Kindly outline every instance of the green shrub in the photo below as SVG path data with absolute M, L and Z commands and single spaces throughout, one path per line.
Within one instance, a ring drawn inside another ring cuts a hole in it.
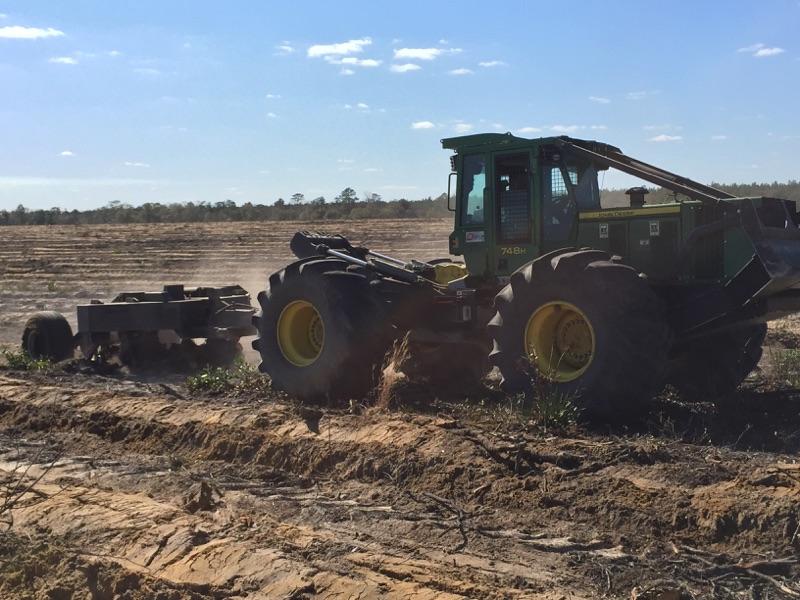
M 269 380 L 254 367 L 240 358 L 230 368 L 216 367 L 206 367 L 199 373 L 186 379 L 186 386 L 191 392 L 215 395 L 227 394 L 242 395 L 264 395 L 269 389 Z
M 580 409 L 577 403 L 578 395 L 559 392 L 552 384 L 540 381 L 535 383 L 535 418 L 537 422 L 543 429 L 554 428 L 566 428 L 576 424 L 580 415 Z
M 6 363 L 7 368 L 14 370 L 27 371 L 47 371 L 52 367 L 52 363 L 46 359 L 34 359 L 25 352 L 21 350 L 6 349 L 0 350 Z
M 796 349 L 783 350 L 775 351 L 772 357 L 772 365 L 769 371 L 770 378 L 775 384 L 783 387 L 800 388 L 800 350 Z

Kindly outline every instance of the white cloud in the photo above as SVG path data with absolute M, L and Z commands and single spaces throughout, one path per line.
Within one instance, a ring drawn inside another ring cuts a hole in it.
M 411 123 L 411 128 L 417 130 L 427 129 L 431 129 L 435 128 L 435 124 L 429 121 L 419 121 Z
M 627 93 L 625 97 L 627 100 L 638 101 L 660 93 L 658 90 L 642 90 L 638 91 L 634 91 Z
M 340 75 L 350 76 L 355 74 L 355 71 L 349 68 L 342 68 L 340 71 Z
M 0 27 L 0 38 L 7 39 L 38 39 L 65 36 L 62 31 L 52 28 L 42 28 L 18 26 L 8 26 L 4 27 Z
M 274 47 L 275 49 L 274 55 L 279 56 L 287 56 L 294 53 L 296 50 L 289 41 L 284 41 Z
M 720 134 L 716 134 L 718 135 L 713 135 L 711 136 L 711 140 L 717 141 L 721 141 L 729 139 L 727 135 Z
M 457 54 L 463 51 L 459 48 L 450 48 L 446 49 L 438 48 L 402 48 L 394 50 L 394 59 L 396 60 L 400 59 L 423 60 L 428 61 L 433 60 L 444 54 Z
M 755 52 L 754 57 L 766 57 L 778 55 L 784 53 L 785 51 L 784 49 L 777 47 L 773 47 L 769 48 L 762 48 Z
M 269 118 L 273 119 L 278 117 L 278 115 L 276 113 L 272 112 L 268 112 L 266 116 Z
M 745 47 L 739 48 L 736 52 L 749 54 L 755 57 L 760 58 L 778 55 L 785 52 L 784 48 L 774 47 L 768 47 L 763 43 L 758 43 Z
M 648 141 L 653 142 L 667 142 L 680 141 L 683 139 L 682 136 L 674 135 L 661 134 L 648 139 Z
M 739 48 L 736 52 L 743 53 L 753 53 L 757 51 L 766 45 L 762 43 L 757 43 L 750 46 Z
M 337 159 L 337 163 L 344 164 L 351 164 L 355 163 L 355 160 L 353 159 L 343 159 L 339 158 L 341 159 Z
M 474 129 L 473 125 L 469 123 L 457 123 L 454 127 L 455 132 L 460 134 L 464 134 L 468 133 Z
M 383 62 L 381 60 L 371 59 L 360 59 L 356 57 L 349 57 L 341 58 L 331 55 L 323 57 L 325 61 L 332 64 L 339 65 L 357 66 L 362 67 L 371 68 L 380 66 Z
M 53 57 L 47 60 L 50 64 L 72 65 L 79 65 L 78 60 L 72 57 L 61 56 L 63 57 Z
M 589 128 L 590 130 L 603 131 L 607 130 L 609 128 L 605 125 L 591 125 Z
M 75 156 L 74 152 L 73 152 L 69 150 L 65 150 L 60 153 L 60 156 L 67 157 L 71 157 Z
M 442 54 L 443 50 L 439 48 L 402 48 L 394 50 L 394 59 L 400 59 L 433 60 Z
M 551 131 L 558 133 L 566 134 L 569 133 L 573 133 L 584 127 L 576 125 L 554 125 L 550 127 Z
M 265 96 L 266 99 L 279 99 L 283 96 L 279 95 L 281 94 L 267 93 Z
M 596 96 L 590 96 L 588 97 L 589 101 L 600 104 L 608 104 L 612 101 L 609 98 Z
M 538 133 L 542 131 L 542 129 L 537 127 L 527 126 L 521 128 L 517 130 L 517 133 L 522 134 L 527 134 Z
M 312 58 L 317 57 L 322 57 L 334 55 L 342 56 L 364 52 L 364 47 L 372 44 L 372 40 L 368 38 L 350 40 L 345 42 L 330 44 L 316 44 L 309 47 L 307 51 L 307 56 Z
M 504 61 L 496 60 L 489 61 L 482 61 L 477 64 L 481 67 L 488 68 L 503 66 L 506 66 L 506 63 Z
M 107 51 L 107 55 L 112 58 L 116 58 L 122 55 L 122 52 L 121 52 L 117 50 L 112 50 L 108 52 Z
M 403 73 L 420 70 L 422 68 L 418 65 L 413 63 L 407 63 L 403 64 L 395 64 L 391 65 L 390 70 L 395 73 Z
M 458 68 L 450 71 L 449 72 L 450 75 L 458 76 L 467 75 L 473 74 L 473 71 L 469 69 L 465 68 Z
M 369 105 L 365 103 L 361 102 L 360 102 L 356 104 L 356 107 L 363 110 L 369 109 Z
M 7 17 L 7 15 L 3 13 L 0 13 L 0 20 L 8 18 Z
M 381 168 L 369 167 L 362 170 L 366 173 L 370 173 L 381 172 L 382 170 Z
M 151 165 L 147 163 L 136 161 L 126 161 L 122 164 L 127 167 L 142 168 L 150 168 Z

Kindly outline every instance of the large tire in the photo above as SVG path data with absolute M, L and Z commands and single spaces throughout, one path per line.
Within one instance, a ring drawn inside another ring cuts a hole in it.
M 668 382 L 685 397 L 692 400 L 713 400 L 733 393 L 759 363 L 763 352 L 762 348 L 767 332 L 766 323 L 735 328 L 693 341 L 671 361 L 668 378 Z
M 503 378 L 502 386 L 507 392 L 533 391 L 532 376 L 549 382 L 555 392 L 569 396 L 582 410 L 584 417 L 592 419 L 622 419 L 642 410 L 663 385 L 671 334 L 665 319 L 663 304 L 639 272 L 602 251 L 566 249 L 550 253 L 524 266 L 512 275 L 509 283 L 495 298 L 496 315 L 488 325 L 495 344 L 489 359 L 499 370 Z M 541 343 L 549 339 L 550 356 L 544 356 Z M 556 357 L 553 349 L 557 346 L 568 348 Z M 581 334 L 577 339 L 571 331 Z
M 372 289 L 365 274 L 347 270 L 348 262 L 332 259 L 313 259 L 295 262 L 270 277 L 268 289 L 258 295 L 261 310 L 253 319 L 259 335 L 252 345 L 263 358 L 259 369 L 270 376 L 274 387 L 305 400 L 361 398 L 368 394 L 376 382 L 379 369 L 391 340 L 389 323 L 379 297 Z
M 72 357 L 74 353 L 75 343 L 70 325 L 64 316 L 54 311 L 44 311 L 33 314 L 26 322 L 22 338 L 22 348 L 31 358 L 59 361 Z

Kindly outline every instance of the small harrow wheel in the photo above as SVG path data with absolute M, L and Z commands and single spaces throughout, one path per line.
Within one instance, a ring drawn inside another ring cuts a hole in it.
M 75 343 L 71 327 L 65 317 L 58 312 L 50 311 L 44 311 L 32 315 L 26 322 L 22 338 L 22 349 L 31 357 L 35 359 L 47 359 L 55 361 L 60 361 L 72 357 L 74 353 Z
M 229 367 L 241 356 L 242 348 L 238 340 L 212 338 L 207 340 L 200 348 L 202 351 L 202 363 L 219 367 Z

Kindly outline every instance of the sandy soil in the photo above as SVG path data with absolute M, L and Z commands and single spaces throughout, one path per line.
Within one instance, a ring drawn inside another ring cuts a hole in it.
M 544 431 L 527 428 L 500 407 L 438 403 L 426 412 L 303 410 L 277 395 L 257 400 L 189 397 L 183 386 L 82 375 L 29 375 L 8 372 L 0 376 L 0 471 L 8 487 L 21 479 L 29 489 L 10 513 L 12 524 L 0 550 L 0 597 L 84 598 L 92 586 L 109 588 L 91 598 L 151 597 L 268 598 L 503 598 L 678 597 L 646 594 L 684 589 L 702 598 L 756 588 L 774 598 L 782 582 L 798 577 L 800 474 L 799 396 L 748 391 L 721 409 L 686 407 L 664 399 L 649 422 L 624 432 Z
M 174 283 L 214 285 L 240 284 L 253 295 L 265 288 L 267 276 L 293 259 L 287 244 L 294 232 L 303 229 L 328 231 L 345 235 L 353 241 L 401 257 L 425 259 L 447 256 L 447 237 L 452 228 L 451 220 L 375 220 L 315 223 L 287 222 L 5 227 L 0 230 L 0 343 L 17 343 L 25 320 L 33 311 L 45 309 L 61 311 L 74 323 L 74 306 L 94 298 L 108 300 L 122 291 L 159 290 L 165 284 Z
M 136 377 L 124 374 L 28 373 L 0 370 L 0 599 L 110 600 L 256 598 L 655 598 L 800 598 L 800 392 L 776 388 L 767 377 L 771 356 L 800 342 L 798 320 L 787 319 L 773 326 L 764 360 L 741 393 L 718 404 L 686 404 L 667 392 L 644 420 L 611 429 L 544 430 L 523 420 L 504 400 L 492 397 L 437 399 L 433 392 L 422 406 L 399 403 L 397 410 L 306 408 L 275 392 L 256 397 L 191 395 L 180 376 Z M 1 253 L 3 339 L 15 341 L 29 302 L 71 308 L 77 292 L 101 296 L 122 286 L 151 287 L 163 284 L 162 273 L 184 282 L 226 283 L 241 262 L 256 263 L 258 277 L 289 258 L 281 242 L 297 225 L 229 225 L 69 228 L 7 230 Z M 365 241 L 367 228 L 382 228 L 374 248 L 423 257 L 442 255 L 448 223 L 361 223 L 352 237 Z M 189 256 L 179 261 L 171 250 L 185 251 Z M 114 253 L 131 242 L 137 250 Z M 181 247 L 203 243 L 208 250 Z

